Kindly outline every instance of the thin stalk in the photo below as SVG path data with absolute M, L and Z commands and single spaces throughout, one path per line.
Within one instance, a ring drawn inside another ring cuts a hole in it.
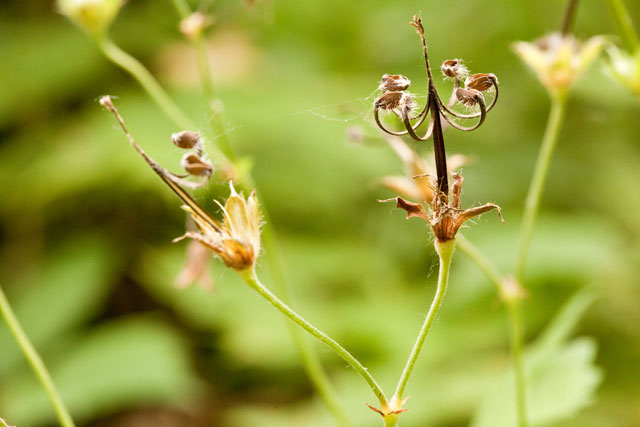
M 520 238 L 515 267 L 514 272 L 514 277 L 518 283 L 522 283 L 534 224 L 552 156 L 559 134 L 566 107 L 566 97 L 562 95 L 552 96 L 552 105 L 540 152 L 535 167 L 526 201 L 520 233 Z
M 382 407 L 388 407 L 388 402 L 381 388 L 369 372 L 356 358 L 333 339 L 312 325 L 273 294 L 259 281 L 254 269 L 248 269 L 239 273 L 247 285 L 257 292 L 284 315 L 297 324 L 310 334 L 328 346 L 352 367 L 367 383 L 378 399 Z
M 620 37 L 625 47 L 632 54 L 640 51 L 640 40 L 637 32 L 635 31 L 632 19 L 625 6 L 623 0 L 607 0 L 608 5 L 614 20 L 614 22 Z
M 121 49 L 110 40 L 107 36 L 96 38 L 98 46 L 104 55 L 111 61 L 132 75 L 141 85 L 164 112 L 177 126 L 183 130 L 196 130 L 197 126 L 191 121 L 173 101 L 146 68 L 136 59 Z
M 435 245 L 440 260 L 438 282 L 435 295 L 418 336 L 398 382 L 392 401 L 401 401 L 405 388 L 428 333 L 437 315 L 441 305 L 447 288 L 450 266 L 455 247 L 455 238 L 444 242 L 436 240 Z
M 574 19 L 576 7 L 577 7 L 578 0 L 569 0 L 563 19 L 561 29 L 561 33 L 564 37 L 564 35 L 568 34 Z
M 12 309 L 1 287 L 0 288 L 0 313 L 32 369 L 46 393 L 52 405 L 58 420 L 63 427 L 76 427 L 58 392 L 44 363 L 26 335 Z
M 499 293 L 503 293 L 504 282 L 505 278 L 502 274 L 480 250 L 459 233 L 456 237 L 457 246 L 469 259 L 473 261 L 476 265 L 485 275 L 496 288 Z
M 290 335 L 302 361 L 303 367 L 321 399 L 338 424 L 343 427 L 352 427 L 353 425 L 340 401 L 336 392 L 321 364 L 320 360 L 298 328 L 292 323 L 286 322 Z M 277 238 L 266 211 L 263 206 L 263 215 L 266 222 L 262 230 L 262 242 L 268 255 L 267 261 L 276 289 L 285 303 L 290 304 L 291 299 L 289 290 L 284 277 Z
M 528 427 L 527 417 L 526 392 L 526 384 L 523 359 L 523 351 L 524 329 L 521 314 L 521 302 L 519 298 L 507 299 L 507 305 L 510 329 L 510 343 L 515 377 L 516 403 L 518 427 Z
M 231 162 L 235 162 L 236 158 L 226 133 L 224 124 L 222 123 L 221 112 L 219 109 L 210 68 L 209 56 L 207 52 L 206 40 L 201 33 L 197 33 L 194 38 L 188 38 L 194 50 L 204 97 L 208 109 L 211 115 L 211 124 L 215 134 L 215 141 L 219 148 Z M 184 0 L 172 0 L 175 8 L 182 20 L 186 19 L 193 13 L 188 3 Z

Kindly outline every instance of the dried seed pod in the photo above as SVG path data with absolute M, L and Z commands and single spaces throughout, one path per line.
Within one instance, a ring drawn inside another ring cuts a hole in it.
M 389 91 L 403 91 L 407 89 L 410 85 L 410 80 L 406 77 L 402 75 L 391 75 L 385 74 L 382 78 L 379 88 L 380 89 L 386 92 Z
M 484 98 L 481 92 L 475 89 L 468 89 L 458 88 L 456 91 L 456 96 L 459 101 L 464 105 L 468 107 L 474 107 L 479 103 L 484 101 Z
M 194 153 L 186 153 L 181 160 L 181 165 L 190 175 L 202 177 L 208 177 L 212 174 L 213 168 L 211 164 Z
M 173 133 L 171 137 L 172 141 L 177 147 L 185 149 L 191 149 L 197 146 L 200 142 L 200 137 L 197 132 L 189 131 L 180 131 L 182 132 Z
M 460 80 L 464 79 L 468 74 L 468 70 L 464 65 L 462 59 L 451 59 L 443 62 L 441 68 L 443 75 L 448 78 Z
M 498 83 L 498 79 L 494 74 L 490 73 L 480 73 L 469 76 L 465 81 L 465 87 L 468 89 L 472 89 L 477 90 L 482 92 L 495 87 Z
M 401 91 L 390 91 L 386 92 L 377 98 L 374 102 L 374 107 L 387 110 L 391 110 L 399 108 L 405 108 L 409 109 L 413 108 L 413 101 L 411 97 L 408 93 Z

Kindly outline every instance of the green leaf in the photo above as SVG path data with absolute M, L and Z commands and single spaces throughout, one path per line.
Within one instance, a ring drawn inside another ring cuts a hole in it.
M 40 349 L 46 348 L 59 337 L 95 313 L 110 288 L 114 261 L 110 251 L 103 242 L 85 237 L 82 241 L 68 242 L 54 250 L 39 272 L 31 277 L 8 288 L 19 290 L 10 294 L 9 298 L 17 317 L 34 346 Z M 5 325 L 0 323 L 0 346 L 2 353 L 0 360 L 0 378 L 11 370 L 22 359 L 22 355 Z
M 590 338 L 578 338 L 566 344 L 567 338 L 594 298 L 590 292 L 582 291 L 572 297 L 554 318 L 550 325 L 526 351 L 525 358 L 525 372 L 527 383 L 527 415 L 531 426 L 543 426 L 572 416 L 591 403 L 594 393 L 602 378 L 601 370 L 594 364 L 597 348 L 595 341 Z M 488 390 L 482 403 L 476 412 L 472 427 L 511 427 L 517 425 L 514 381 L 510 365 L 497 382 Z
M 79 342 L 75 348 L 69 349 L 69 356 L 57 366 L 51 366 L 52 376 L 66 404 L 77 421 L 145 404 L 171 403 L 180 404 L 192 397 L 196 382 L 190 370 L 190 362 L 184 344 L 178 334 L 162 321 L 148 317 L 131 317 L 103 326 Z M 49 401 L 31 373 L 24 372 L 3 385 L 4 392 L 3 413 L 17 425 L 39 425 L 54 422 L 53 414 Z

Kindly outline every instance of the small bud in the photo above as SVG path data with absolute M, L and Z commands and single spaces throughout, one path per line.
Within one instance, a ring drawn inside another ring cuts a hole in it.
M 199 157 L 196 153 L 191 153 L 191 152 L 184 155 L 181 160 L 181 165 L 189 174 L 194 176 L 207 177 L 211 176 L 213 170 L 213 166 L 208 162 Z
M 104 33 L 114 19 L 122 5 L 122 0 L 58 0 L 58 10 L 85 31 L 92 35 L 97 36 Z
M 484 100 L 482 93 L 478 90 L 474 89 L 468 89 L 458 88 L 456 91 L 456 96 L 459 102 L 468 107 L 474 107 L 479 103 Z
M 177 147 L 185 149 L 191 149 L 197 146 L 200 142 L 200 137 L 197 132 L 187 131 L 182 131 L 177 133 L 173 133 L 171 136 L 172 141 Z
M 180 22 L 180 31 L 188 38 L 192 40 L 198 39 L 201 35 L 204 30 L 211 24 L 211 19 L 205 15 L 199 12 L 195 12 Z
M 607 70 L 612 77 L 629 90 L 636 96 L 640 98 L 640 51 L 631 55 L 625 51 L 613 45 L 609 45 L 606 50 L 609 58 Z
M 410 80 L 406 77 L 402 75 L 392 75 L 384 74 L 379 88 L 380 89 L 386 92 L 389 91 L 403 91 L 407 89 L 410 85 Z
M 390 91 L 386 92 L 377 98 L 374 102 L 374 107 L 387 110 L 393 110 L 399 108 L 405 108 L 409 109 L 413 108 L 413 101 L 410 95 L 405 92 L 401 91 Z
M 453 79 L 460 80 L 464 79 L 468 74 L 468 70 L 464 65 L 462 59 L 451 59 L 443 62 L 441 68 L 442 73 L 445 77 Z
M 482 92 L 491 89 L 495 87 L 493 86 L 498 84 L 497 77 L 491 73 L 479 73 L 469 76 L 465 81 L 465 87 L 468 89 L 472 89 L 477 90 Z

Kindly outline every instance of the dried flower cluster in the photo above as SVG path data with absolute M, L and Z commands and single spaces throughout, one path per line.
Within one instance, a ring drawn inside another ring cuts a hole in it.
M 182 236 L 174 240 L 174 242 L 189 238 L 208 248 L 228 266 L 238 271 L 242 271 L 253 267 L 260 252 L 260 212 L 255 189 L 247 200 L 236 192 L 232 184 L 230 184 L 230 195 L 224 206 L 218 203 L 222 210 L 224 218 L 221 223 L 210 216 L 180 185 L 195 184 L 184 179 L 191 174 L 206 179 L 211 175 L 212 167 L 204 158 L 199 135 L 195 132 L 185 131 L 171 135 L 173 143 L 180 148 L 193 150 L 183 156 L 182 163 L 188 175 L 176 175 L 166 170 L 149 157 L 134 140 L 127 130 L 109 95 L 100 98 L 100 103 L 114 114 L 128 138 L 130 143 L 156 173 L 180 198 L 185 204 L 182 208 L 188 212 L 198 228 L 198 231 L 188 231 Z M 182 276 L 181 281 L 202 276 L 202 253 L 193 251 L 189 260 L 195 264 L 187 264 Z
M 392 188 L 401 193 L 423 201 L 430 207 L 429 213 L 423 205 L 407 201 L 400 197 L 389 199 L 384 201 L 396 201 L 397 206 L 407 211 L 407 217 L 420 217 L 428 221 L 434 234 L 439 241 L 446 241 L 454 238 L 458 230 L 465 221 L 492 209 L 500 209 L 497 205 L 491 203 L 465 210 L 461 209 L 460 200 L 462 185 L 462 176 L 454 172 L 454 183 L 451 194 L 453 200 L 449 204 L 448 167 L 441 119 L 456 129 L 467 131 L 476 129 L 483 124 L 487 113 L 492 109 L 498 99 L 498 78 L 491 73 L 470 74 L 462 59 L 448 59 L 441 64 L 441 71 L 445 77 L 453 82 L 453 89 L 449 101 L 446 105 L 442 102 L 435 86 L 428 57 L 427 45 L 421 18 L 416 15 L 411 23 L 421 38 L 428 82 L 427 101 L 421 112 L 413 118 L 411 114 L 416 105 L 407 90 L 410 84 L 409 79 L 401 75 L 384 75 L 379 86 L 383 93 L 374 100 L 374 114 L 376 122 L 380 129 L 394 137 L 408 135 L 419 142 L 433 138 L 434 146 L 436 177 L 435 184 L 424 161 L 399 140 L 389 140 L 412 174 L 411 178 L 387 177 L 384 182 L 387 187 Z M 390 110 L 400 117 L 405 130 L 401 131 L 391 131 L 380 121 L 379 110 Z M 480 110 L 473 113 L 463 113 L 452 110 L 456 102 L 468 108 L 476 108 Z M 416 131 L 425 121 L 429 116 L 429 122 L 426 132 L 420 137 Z M 464 126 L 457 122 L 457 120 L 478 119 L 473 126 Z M 493 92 L 493 99 L 488 106 L 484 96 L 489 92 Z

